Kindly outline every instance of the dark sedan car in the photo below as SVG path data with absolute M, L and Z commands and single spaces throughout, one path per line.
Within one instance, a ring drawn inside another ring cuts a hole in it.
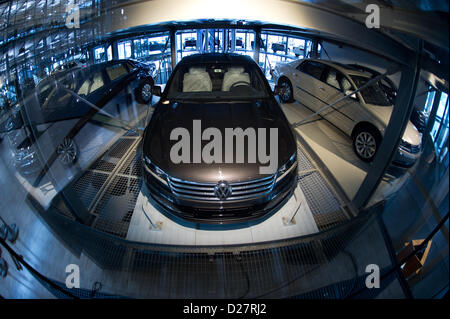
M 196 39 L 194 37 L 190 37 L 185 40 L 183 45 L 183 49 L 185 49 L 189 47 L 190 48 L 196 48 Z
M 154 93 L 162 96 L 144 133 L 142 148 L 145 181 L 153 201 L 166 215 L 184 223 L 205 224 L 247 224 L 252 220 L 259 222 L 283 205 L 295 189 L 297 172 L 296 142 L 290 126 L 260 68 L 249 56 L 211 53 L 193 55 L 180 60 L 162 94 L 160 87 L 154 86 Z M 262 158 L 269 153 L 276 164 L 269 169 Z
M 124 101 L 128 93 L 125 89 L 130 88 L 134 91 L 135 99 L 141 103 L 145 104 L 149 102 L 151 97 L 151 89 L 154 83 L 154 68 L 132 60 L 118 60 L 93 65 L 81 68 L 74 68 L 58 72 L 41 81 L 30 95 L 19 105 L 6 122 L 2 124 L 3 131 L 11 132 L 13 139 L 15 165 L 22 174 L 33 174 L 39 171 L 44 167 L 50 167 L 57 157 L 64 165 L 71 165 L 78 159 L 80 144 L 85 141 L 77 141 L 79 134 L 83 129 L 97 113 L 107 112 L 113 114 L 119 106 L 110 105 L 112 100 L 122 95 Z M 44 138 L 48 138 L 47 142 L 39 141 Z M 37 154 L 38 148 L 42 154 Z
M 283 51 L 284 52 L 286 47 L 285 43 L 272 43 L 272 46 L 271 47 L 273 52 L 275 53 L 279 51 Z

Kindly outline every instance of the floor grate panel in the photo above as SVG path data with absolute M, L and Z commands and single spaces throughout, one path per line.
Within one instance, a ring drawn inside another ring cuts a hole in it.
M 125 238 L 142 184 L 142 162 L 138 144 L 135 144 L 136 139 L 129 136 L 117 141 L 108 152 L 99 158 L 73 185 L 74 190 L 87 209 L 91 208 L 94 199 L 96 204 L 90 211 L 96 218 L 92 225 L 96 229 Z M 304 193 L 319 230 L 325 230 L 348 219 L 342 210 L 338 201 L 326 182 L 302 149 L 298 148 L 298 160 L 299 184 Z M 101 196 L 97 197 L 100 190 L 102 192 Z M 120 167 L 116 167 L 120 161 Z M 118 174 L 113 176 L 110 174 Z
M 129 149 L 132 144 L 134 143 L 135 139 L 125 138 L 121 139 L 119 139 L 119 141 L 115 143 L 111 149 L 106 156 L 121 159 Z
M 307 200 L 316 223 L 320 230 L 326 229 L 337 224 L 337 222 L 347 220 L 346 216 L 342 210 L 338 201 L 331 191 L 319 172 L 313 171 L 299 176 L 299 184 Z
M 99 204 L 95 207 L 94 212 L 98 217 L 94 224 L 96 229 L 109 232 L 124 238 L 126 237 L 129 225 L 136 202 L 141 188 L 142 182 L 140 178 L 119 176 L 115 176 L 112 182 L 108 187 L 105 193 L 100 200 Z
M 303 151 L 298 148 L 297 151 L 298 166 L 298 170 L 299 172 L 312 170 L 316 168 L 312 164 L 307 157 L 303 152 Z
M 105 182 L 108 176 L 108 174 L 101 173 L 89 171 L 86 171 L 75 183 L 73 187 L 76 193 L 83 204 L 87 208 L 89 208 L 96 195 L 101 188 Z

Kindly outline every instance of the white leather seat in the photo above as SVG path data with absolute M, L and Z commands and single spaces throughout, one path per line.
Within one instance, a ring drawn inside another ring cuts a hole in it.
M 233 67 L 228 69 L 228 70 L 224 75 L 222 86 L 222 91 L 229 91 L 233 84 L 237 83 L 238 82 L 244 82 L 248 83 L 249 86 L 250 84 L 250 77 L 248 73 L 244 72 L 244 68 L 242 67 Z
M 212 83 L 209 75 L 205 68 L 195 68 L 193 67 L 189 69 L 189 72 L 184 74 L 183 83 L 183 92 L 212 92 Z

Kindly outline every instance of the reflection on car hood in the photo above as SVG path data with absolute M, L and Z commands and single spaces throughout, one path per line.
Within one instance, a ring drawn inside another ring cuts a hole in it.
M 257 133 L 257 128 L 266 128 L 267 140 L 269 140 L 269 128 L 278 128 L 278 164 L 277 168 L 286 163 L 291 155 L 296 152 L 296 146 L 291 129 L 276 101 L 265 100 L 260 102 L 210 103 L 172 103 L 158 106 L 146 131 L 144 138 L 143 153 L 148 156 L 154 163 L 171 176 L 190 181 L 214 183 L 221 179 L 233 182 L 262 178 L 259 172 L 260 163 L 250 163 L 234 164 L 220 163 L 204 164 L 185 163 L 175 164 L 170 160 L 170 149 L 178 141 L 170 141 L 171 130 L 178 127 L 186 128 L 190 132 L 191 154 L 192 161 L 193 120 L 201 120 L 201 131 L 213 126 L 219 129 L 222 135 L 222 162 L 225 155 L 225 128 L 235 128 L 239 127 L 243 129 L 253 127 Z M 245 162 L 247 162 L 247 142 L 245 152 Z M 210 141 L 202 141 L 202 147 L 206 144 Z M 267 142 L 266 153 L 269 154 L 269 147 Z M 234 146 L 234 153 L 236 156 L 236 146 Z
M 366 104 L 368 110 L 369 110 L 386 128 L 388 124 L 393 110 L 393 106 L 381 106 Z M 406 128 L 402 137 L 403 141 L 404 141 L 412 145 L 416 146 L 421 144 L 422 136 L 412 122 L 408 121 Z

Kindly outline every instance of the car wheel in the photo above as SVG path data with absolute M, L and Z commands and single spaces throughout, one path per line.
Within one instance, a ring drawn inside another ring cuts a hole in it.
M 57 153 L 60 161 L 65 165 L 70 165 L 74 163 L 77 159 L 78 152 L 77 147 L 74 141 L 70 138 L 66 137 L 61 144 L 58 145 L 57 149 Z
M 152 97 L 151 88 L 152 90 L 153 83 L 148 80 L 146 80 L 141 83 L 137 89 L 136 93 L 136 99 L 139 103 L 144 104 L 148 104 L 150 101 Z
M 283 93 L 280 96 L 281 101 L 284 103 L 289 103 L 293 102 L 293 93 L 292 86 L 289 80 L 283 78 L 278 82 L 279 86 L 283 89 Z
M 373 159 L 378 149 L 381 139 L 379 134 L 376 129 L 369 127 L 364 127 L 359 129 L 354 133 L 353 142 L 353 148 L 356 155 L 362 160 L 366 162 L 371 162 Z

